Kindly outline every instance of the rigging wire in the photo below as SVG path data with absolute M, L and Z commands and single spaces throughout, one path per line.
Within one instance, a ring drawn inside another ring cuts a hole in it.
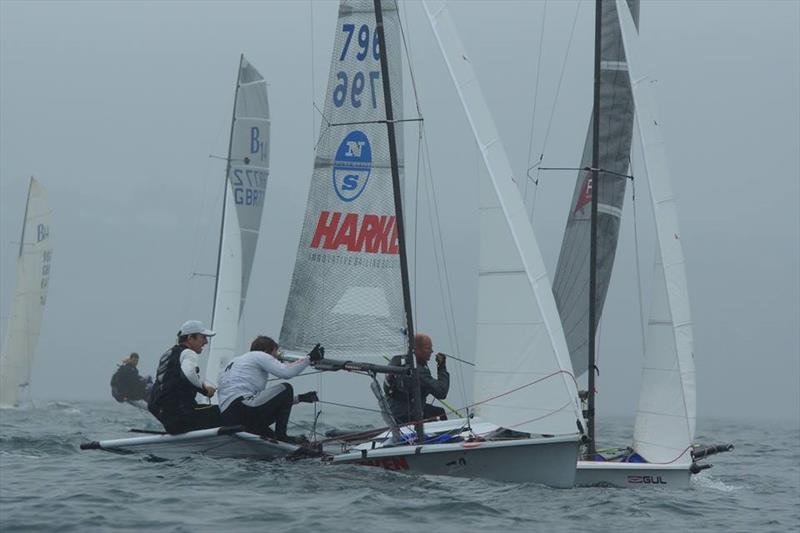
M 443 240 L 441 236 L 441 223 L 438 217 L 438 203 L 436 197 L 432 169 L 430 162 L 430 150 L 427 137 L 424 128 L 424 119 L 419 122 L 418 137 L 417 180 L 420 176 L 419 168 L 422 158 L 423 178 L 427 176 L 427 205 L 430 217 L 433 222 L 431 226 L 431 233 L 434 246 L 434 253 L 441 295 L 448 321 L 448 334 L 451 344 L 457 353 L 461 353 L 458 337 L 451 291 L 444 250 Z M 412 65 L 412 53 L 404 30 L 405 24 L 399 24 L 402 43 L 405 51 L 414 99 L 414 102 L 418 117 L 423 117 L 416 79 Z M 417 284 L 417 249 L 416 245 L 418 212 L 419 208 L 419 196 L 417 188 L 417 205 L 415 209 L 415 247 L 414 271 L 415 287 Z M 465 388 L 465 380 L 463 374 L 463 365 L 459 365 L 459 381 L 462 397 L 466 397 Z M 405 4 L 403 4 L 404 18 L 408 19 Z M 416 289 L 415 291 L 414 311 L 416 314 Z M 443 286 L 446 291 L 446 297 L 443 291 Z M 431 202 L 435 208 L 431 210 Z M 399 12 L 396 0 L 395 5 Z
M 543 6 L 542 22 L 540 30 L 539 48 L 536 65 L 536 70 L 531 121 L 529 137 L 529 147 L 527 159 L 527 163 L 530 168 L 534 142 L 534 131 L 536 114 L 538 99 L 541 62 L 543 47 L 543 41 L 547 11 L 547 0 L 545 0 Z M 525 181 L 523 196 L 523 201 L 527 203 L 528 191 L 528 186 L 530 179 Z
M 564 77 L 572 43 L 573 43 L 575 30 L 581 5 L 581 2 L 577 2 L 572 25 L 564 58 L 562 62 L 561 70 L 547 126 L 545 132 L 542 148 L 539 159 L 540 163 L 543 158 L 549 138 L 550 133 L 559 96 Z M 537 169 L 536 177 L 533 182 L 535 186 L 533 196 L 531 210 L 529 214 L 529 219 L 533 219 L 537 197 L 538 183 L 541 171 Z
M 635 259 L 639 309 L 639 318 L 641 339 L 642 351 L 642 356 L 644 357 L 646 347 L 645 340 L 645 321 L 642 282 L 640 260 L 637 213 L 636 204 L 636 181 L 634 178 L 631 182 L 633 216 Z M 631 172 L 631 175 L 635 175 L 633 171 L 633 162 L 631 158 L 629 163 Z

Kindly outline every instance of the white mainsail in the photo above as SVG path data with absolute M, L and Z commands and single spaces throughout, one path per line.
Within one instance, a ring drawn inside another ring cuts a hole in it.
M 269 172 L 270 121 L 266 82 L 259 72 L 242 55 L 240 63 L 232 122 L 225 191 L 212 324 L 217 335 L 212 339 L 205 376 L 206 381 L 215 385 L 220 369 L 238 354 L 239 322 L 245 302 L 259 233 Z
M 628 56 L 629 70 L 639 132 L 654 213 L 658 245 L 653 298 L 648 326 L 641 388 L 634 432 L 633 449 L 649 462 L 691 463 L 690 447 L 694 439 L 696 410 L 696 398 L 693 336 L 684 258 L 678 225 L 677 212 L 661 133 L 651 101 L 649 76 L 643 76 L 637 70 L 643 64 L 639 58 L 638 38 L 630 14 L 620 8 L 622 0 L 617 0 L 623 39 Z
M 478 405 L 477 410 L 482 418 L 504 427 L 526 432 L 570 434 L 577 432 L 576 420 L 582 420 L 566 342 L 545 266 L 519 193 L 512 179 L 511 168 L 471 64 L 444 3 L 423 2 L 432 27 L 471 126 L 488 172 L 481 180 L 479 218 L 480 237 L 476 347 L 473 396 Z
M 47 294 L 52 257 L 51 213 L 48 203 L 45 189 L 35 178 L 31 177 L 17 262 L 17 282 L 7 331 L 0 354 L 0 406 L 7 407 L 18 405 L 23 399 L 23 394 L 28 388 L 30 384 L 32 364 L 39 336 Z
M 372 0 L 357 0 L 340 2 L 331 66 L 305 218 L 279 342 L 286 351 L 305 353 L 317 343 L 323 343 L 328 357 L 371 358 L 405 353 L 408 346 L 402 287 L 400 262 L 383 86 L 374 8 Z M 402 117 L 402 79 L 399 17 L 395 2 L 388 2 L 382 12 L 388 59 L 392 105 L 396 117 Z M 402 174 L 403 151 L 398 134 L 398 157 Z

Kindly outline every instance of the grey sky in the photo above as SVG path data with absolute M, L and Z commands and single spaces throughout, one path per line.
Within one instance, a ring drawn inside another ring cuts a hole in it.
M 212 278 L 190 275 L 214 272 L 224 163 L 207 155 L 225 156 L 238 55 L 243 51 L 268 81 L 272 121 L 271 173 L 260 240 L 245 314 L 244 339 L 259 333 L 278 335 L 300 229 L 320 117 L 311 104 L 324 99 L 337 3 L 303 2 L 3 2 L 0 6 L 0 321 L 4 333 L 14 285 L 14 265 L 28 176 L 34 174 L 47 188 L 54 213 L 55 252 L 48 304 L 34 370 L 34 397 L 105 399 L 115 362 L 134 349 L 142 355 L 141 369 L 149 373 L 185 318 L 211 319 Z M 659 81 L 657 95 L 680 217 L 695 330 L 699 415 L 799 417 L 800 395 L 800 3 L 740 1 L 658 2 L 642 1 L 641 33 L 649 68 Z M 417 328 L 434 334 L 435 348 L 471 356 L 473 308 L 475 175 L 482 170 L 468 127 L 419 3 L 410 2 L 403 11 L 424 116 L 455 309 L 457 347 L 447 334 L 429 233 L 429 214 L 421 208 L 417 295 Z M 450 8 L 477 73 L 517 176 L 525 176 L 543 2 L 455 2 Z M 638 392 L 641 358 L 630 203 L 628 195 L 617 264 L 601 329 L 600 410 L 632 416 Z M 592 7 L 583 2 L 545 150 L 545 163 L 570 167 L 579 161 L 591 104 Z M 576 3 L 549 2 L 533 143 L 534 158 L 542 151 Z M 574 175 L 544 176 L 536 193 L 535 230 L 550 273 L 555 267 Z M 648 285 L 652 270 L 652 222 L 644 184 L 637 200 L 644 284 Z M 415 174 L 415 127 L 406 127 L 407 188 L 413 204 Z M 404 115 L 415 116 L 409 95 Z M 343 392 L 326 384 L 330 399 Z M 453 388 L 455 404 L 463 393 Z

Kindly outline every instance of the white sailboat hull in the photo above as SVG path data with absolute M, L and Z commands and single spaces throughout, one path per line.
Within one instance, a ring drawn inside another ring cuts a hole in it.
M 676 489 L 684 489 L 689 487 L 689 480 L 690 476 L 689 465 L 681 464 L 671 465 L 659 464 L 588 461 L 578 461 L 575 482 L 575 486 L 608 486 L 624 488 L 638 488 L 649 489 L 658 487 Z
M 81 449 L 96 449 L 119 453 L 140 453 L 167 460 L 181 458 L 196 454 L 201 454 L 215 458 L 246 458 L 268 460 L 290 456 L 299 450 L 298 446 L 273 440 L 264 439 L 257 435 L 245 432 L 232 432 L 225 427 L 200 430 L 174 435 L 163 434 L 92 442 L 81 445 Z
M 539 483 L 558 488 L 569 488 L 574 485 L 576 472 L 575 466 L 580 441 L 573 437 L 543 437 L 502 441 L 464 442 L 441 444 L 413 445 L 359 450 L 335 456 L 329 461 L 333 464 L 359 464 L 412 473 L 488 479 L 499 481 Z

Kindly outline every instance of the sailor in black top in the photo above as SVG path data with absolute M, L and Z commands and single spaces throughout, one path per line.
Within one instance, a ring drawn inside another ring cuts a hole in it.
M 215 387 L 201 382 L 199 373 L 198 356 L 208 342 L 208 338 L 215 335 L 200 322 L 192 320 L 184 323 L 178 334 L 178 343 L 163 354 L 160 359 L 155 379 L 148 402 L 148 409 L 164 426 L 167 431 L 172 434 L 223 426 L 219 408 L 215 405 L 200 405 L 195 400 L 195 395 L 199 393 L 211 398 L 216 391 Z
M 434 379 L 427 365 L 433 353 L 431 337 L 422 333 L 416 333 L 415 338 L 415 357 L 420 381 L 421 397 L 423 408 L 423 419 L 427 420 L 435 418 L 442 420 L 447 419 L 445 410 L 440 407 L 425 403 L 428 395 L 441 400 L 445 399 L 449 391 L 449 373 L 446 367 L 446 355 L 441 353 L 436 353 L 437 371 L 437 378 Z M 409 377 L 402 377 L 389 374 L 384 383 L 384 388 L 392 415 L 398 423 L 402 424 L 414 421 L 413 392 L 412 394 L 413 379 Z M 402 357 L 398 355 L 392 358 L 390 364 L 396 366 L 403 366 Z
M 128 358 L 122 360 L 112 378 L 110 383 L 114 399 L 120 402 L 144 400 L 147 396 L 148 388 L 152 384 L 152 380 L 149 376 L 145 378 L 139 375 L 137 367 L 139 360 L 139 354 L 133 351 Z

